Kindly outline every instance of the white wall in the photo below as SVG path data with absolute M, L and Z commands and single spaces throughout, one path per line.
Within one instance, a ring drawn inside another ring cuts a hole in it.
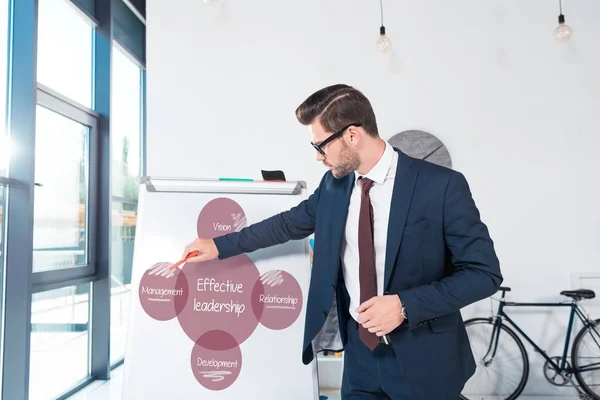
M 260 169 L 283 169 L 289 179 L 306 180 L 312 191 L 325 171 L 315 160 L 306 128 L 296 122 L 293 111 L 312 91 L 340 81 L 360 88 L 371 100 L 376 111 L 381 133 L 385 138 L 408 129 L 422 129 L 437 135 L 448 147 L 456 169 L 464 172 L 497 247 L 507 285 L 512 287 L 511 300 L 557 300 L 560 290 L 571 288 L 571 273 L 600 270 L 600 157 L 600 51 L 599 1 L 593 0 L 564 1 L 562 7 L 575 33 L 570 44 L 558 44 L 552 33 L 557 24 L 558 2 L 545 0 L 445 1 L 384 1 L 386 27 L 396 49 L 388 56 L 376 53 L 375 46 L 379 28 L 379 2 L 363 0 L 244 1 L 224 0 L 212 7 L 199 0 L 151 0 L 147 8 L 148 105 L 148 175 L 191 177 L 241 176 L 260 177 Z M 567 315 L 551 313 L 536 317 L 519 312 L 515 318 L 554 355 L 558 356 Z M 571 394 L 551 387 L 542 377 L 540 357 L 531 352 L 532 368 L 526 393 Z M 489 301 L 478 307 L 469 307 L 464 316 L 489 311 Z

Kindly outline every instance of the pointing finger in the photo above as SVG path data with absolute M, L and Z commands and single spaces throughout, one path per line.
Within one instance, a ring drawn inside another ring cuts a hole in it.
M 191 244 L 187 246 L 186 246 L 183 253 L 181 257 L 181 259 L 185 259 L 191 251 Z

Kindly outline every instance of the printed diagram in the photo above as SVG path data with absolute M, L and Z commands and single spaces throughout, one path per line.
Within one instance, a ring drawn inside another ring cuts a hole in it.
M 190 366 L 195 379 L 204 387 L 211 390 L 223 390 L 232 385 L 240 374 L 242 367 L 241 345 L 252 335 L 259 323 L 270 330 L 283 330 L 292 325 L 299 317 L 303 304 L 302 291 L 296 279 L 286 271 L 280 270 L 265 271 L 262 276 L 248 255 L 243 254 L 232 258 L 201 263 L 185 263 L 182 268 L 169 269 L 174 264 L 167 262 L 159 262 L 151 266 L 144 274 L 140 282 L 138 294 L 141 305 L 146 314 L 157 321 L 167 321 L 176 318 L 181 328 L 194 344 L 190 358 Z M 239 204 L 228 198 L 217 198 L 207 203 L 198 216 L 197 225 L 198 237 L 210 238 L 242 230 L 247 224 L 246 216 Z
M 243 212 L 239 213 L 232 213 L 231 215 L 233 219 L 233 228 L 235 232 L 237 232 L 244 228 L 246 225 L 246 218 Z
M 168 279 L 174 276 L 175 276 L 175 270 L 171 270 L 170 267 L 174 264 L 166 262 L 165 262 L 161 262 L 154 265 L 149 272 L 149 275 L 154 275 L 158 276 L 163 277 L 166 279 Z
M 283 282 L 283 278 L 281 272 L 282 271 L 277 270 L 275 271 L 270 271 L 262 275 L 260 279 L 262 284 L 271 287 L 277 286 L 282 284 Z
M 231 375 L 232 371 L 209 371 L 202 373 L 202 378 L 212 379 L 213 382 L 217 382 L 222 381 L 225 377 L 227 375 Z

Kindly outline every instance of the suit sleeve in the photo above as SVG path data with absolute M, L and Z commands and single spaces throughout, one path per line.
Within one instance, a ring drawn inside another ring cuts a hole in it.
M 398 296 L 406 307 L 409 329 L 413 329 L 421 324 L 458 310 L 470 304 L 493 295 L 497 291 L 503 280 L 492 240 L 485 224 L 481 221 L 479 212 L 472 197 L 467 181 L 461 173 L 456 172 L 450 177 L 446 190 L 444 206 L 444 236 L 447 250 L 455 267 L 455 273 L 438 281 L 401 291 Z
M 219 253 L 219 258 L 222 259 L 230 257 L 287 242 L 287 241 L 302 239 L 308 236 L 314 232 L 320 192 L 323 181 L 314 193 L 307 199 L 303 201 L 297 206 L 254 224 L 244 228 L 238 232 L 235 232 L 215 238 L 214 240 Z

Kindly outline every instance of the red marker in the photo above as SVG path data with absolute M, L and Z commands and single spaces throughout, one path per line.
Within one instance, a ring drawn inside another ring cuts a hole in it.
M 198 251 L 194 251 L 190 253 L 185 257 L 170 267 L 169 269 L 172 270 L 178 267 L 187 261 L 189 258 L 197 256 L 199 253 Z

